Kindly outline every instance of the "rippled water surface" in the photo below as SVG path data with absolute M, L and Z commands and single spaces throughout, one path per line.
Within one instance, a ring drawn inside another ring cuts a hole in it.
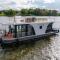
M 41 40 L 34 42 L 36 43 L 30 43 L 24 44 L 20 46 L 17 48 L 13 47 L 8 49 L 9 48 L 2 50 L 1 48 L 0 51 L 0 60 L 60 60 L 60 42 L 58 34 L 57 36 L 50 37 L 43 39 L 39 39 Z
M 39 39 L 39 40 L 33 43 L 33 42 L 20 45 L 19 47 L 15 47 L 4 49 L 0 48 L 0 60 L 60 60 L 60 32 L 55 36 L 50 36 L 48 37 L 43 39 Z M 58 22 L 54 24 L 54 26 L 59 27 L 60 26 L 60 22 L 59 24 Z

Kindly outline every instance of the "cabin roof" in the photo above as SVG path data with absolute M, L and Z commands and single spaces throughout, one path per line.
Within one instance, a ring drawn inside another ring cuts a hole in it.
M 17 23 L 15 24 L 14 25 L 26 24 L 39 24 L 39 23 Z M 43 23 L 44 22 L 41 23 L 40 24 L 50 23 L 54 23 L 52 22 L 45 22 Z

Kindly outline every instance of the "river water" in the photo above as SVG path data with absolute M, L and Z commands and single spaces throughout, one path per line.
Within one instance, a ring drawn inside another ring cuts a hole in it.
M 13 47 L 5 49 L 2 49 L 0 46 L 0 60 L 60 60 L 60 31 L 58 34 L 54 36 L 50 36 L 46 38 L 42 39 L 38 39 L 40 40 L 34 42 L 28 43 L 23 44 L 18 47 Z M 60 28 L 60 23 L 59 19 L 57 20 L 56 18 L 55 24 L 54 22 L 53 26 L 58 29 L 59 27 L 59 31 L 60 30 L 59 26 Z

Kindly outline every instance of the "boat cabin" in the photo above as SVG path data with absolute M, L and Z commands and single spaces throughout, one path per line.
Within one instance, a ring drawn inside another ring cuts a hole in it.
M 37 35 L 42 35 L 47 33 L 51 31 L 52 31 L 52 26 L 53 22 L 48 22 L 48 19 L 45 17 L 41 17 L 37 16 L 39 17 L 31 16 L 23 16 L 23 18 L 22 16 L 20 20 L 16 20 L 14 24 L 9 24 L 7 28 L 3 30 L 5 31 L 2 32 L 4 32 L 2 36 L 4 38 L 16 38 L 28 36 Z

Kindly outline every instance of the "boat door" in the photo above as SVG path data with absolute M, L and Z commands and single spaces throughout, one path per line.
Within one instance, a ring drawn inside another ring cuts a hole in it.
M 15 26 L 15 37 L 22 37 L 27 35 L 27 29 L 26 24 L 22 24 L 20 25 L 21 24 Z

